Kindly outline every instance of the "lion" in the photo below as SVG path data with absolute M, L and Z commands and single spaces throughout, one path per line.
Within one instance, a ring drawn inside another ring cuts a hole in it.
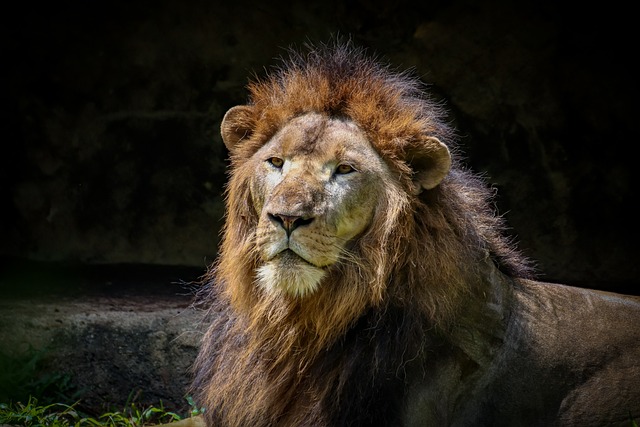
M 249 101 L 225 112 L 220 132 L 230 155 L 229 179 L 225 189 L 226 211 L 218 257 L 205 272 L 202 302 L 207 305 L 209 325 L 194 367 L 193 395 L 203 407 L 206 426 L 580 426 L 629 425 L 631 418 L 640 416 L 640 298 L 536 281 L 533 264 L 517 249 L 493 203 L 494 190 L 479 176 L 463 165 L 455 131 L 447 122 L 444 104 L 433 99 L 419 79 L 407 71 L 397 71 L 353 43 L 336 41 L 289 50 L 289 55 L 265 76 L 248 83 Z

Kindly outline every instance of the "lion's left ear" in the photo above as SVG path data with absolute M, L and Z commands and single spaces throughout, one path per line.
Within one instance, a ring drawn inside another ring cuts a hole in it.
M 434 137 L 428 137 L 423 142 L 419 150 L 411 150 L 407 155 L 407 160 L 414 171 L 413 180 L 413 189 L 414 195 L 420 194 L 424 190 L 429 190 L 437 186 L 449 172 L 451 165 L 451 156 L 449 150 L 446 145 Z
M 253 132 L 255 124 L 254 111 L 252 107 L 248 105 L 239 105 L 231 108 L 225 114 L 221 123 L 221 135 L 224 143 L 228 150 L 232 151 L 237 144 L 242 140 L 248 138 Z

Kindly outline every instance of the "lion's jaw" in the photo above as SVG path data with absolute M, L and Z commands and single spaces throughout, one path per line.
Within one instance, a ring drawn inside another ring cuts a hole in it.
M 254 168 L 251 192 L 253 205 L 259 217 L 256 233 L 256 248 L 261 261 L 256 274 L 257 284 L 267 292 L 302 297 L 311 294 L 317 289 L 328 272 L 340 262 L 349 262 L 350 244 L 367 229 L 375 212 L 382 185 L 382 177 L 390 175 L 386 166 L 357 125 L 348 120 L 333 118 L 314 113 L 309 113 L 292 120 L 276 133 L 252 158 L 248 166 Z

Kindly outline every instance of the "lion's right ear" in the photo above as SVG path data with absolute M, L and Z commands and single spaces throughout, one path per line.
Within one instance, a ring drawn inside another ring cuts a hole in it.
M 254 111 L 253 107 L 246 105 L 238 105 L 240 106 L 235 106 L 228 110 L 224 116 L 221 123 L 221 135 L 224 143 L 228 150 L 232 151 L 239 141 L 247 138 L 252 134 L 255 124 Z

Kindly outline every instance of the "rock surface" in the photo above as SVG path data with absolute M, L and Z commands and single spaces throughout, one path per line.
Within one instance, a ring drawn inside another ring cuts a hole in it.
M 53 274 L 54 280 L 44 278 L 25 280 L 25 276 L 14 275 L 10 280 L 17 289 L 9 292 L 7 277 L 3 277 L 2 284 L 6 297 L 0 301 L 0 351 L 5 355 L 19 355 L 26 352 L 44 351 L 39 373 L 55 373 L 68 376 L 70 384 L 81 400 L 80 405 L 85 410 L 99 414 L 114 409 L 122 410 L 128 399 L 138 404 L 158 406 L 162 402 L 167 409 L 184 410 L 187 406 L 187 388 L 190 382 L 190 367 L 196 355 L 204 326 L 201 322 L 203 312 L 193 307 L 192 289 L 184 284 L 168 282 L 169 272 L 144 269 L 146 276 L 138 269 L 133 275 L 129 266 L 124 272 L 114 269 L 92 273 L 90 277 Z M 68 280 L 63 290 L 55 285 L 63 280 Z M 165 272 L 167 281 L 160 279 Z

